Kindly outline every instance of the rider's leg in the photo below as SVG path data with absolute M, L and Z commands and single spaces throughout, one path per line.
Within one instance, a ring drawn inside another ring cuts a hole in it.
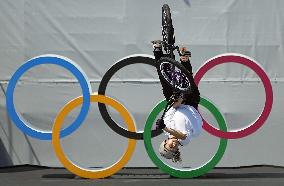
M 168 84 L 167 84 L 166 80 L 163 79 L 162 76 L 159 75 L 159 79 L 161 83 L 162 87 L 163 93 L 167 101 L 169 101 L 171 96 L 172 96 L 173 92 L 172 87 Z M 160 59 L 163 55 L 162 51 L 158 51 L 158 52 L 154 50 L 154 53 L 156 61 Z M 163 69 L 161 70 L 167 70 L 163 68 L 167 68 L 166 67 L 164 64 L 162 67 Z M 156 67 L 157 71 L 158 71 L 160 67 L 156 65 Z

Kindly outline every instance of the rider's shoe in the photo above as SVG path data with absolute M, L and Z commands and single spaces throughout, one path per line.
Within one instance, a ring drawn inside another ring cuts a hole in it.
M 189 50 L 188 51 L 186 47 L 182 47 L 180 50 L 181 57 L 182 56 L 186 56 L 191 57 L 191 52 Z
M 162 44 L 162 41 L 160 40 L 155 40 L 150 42 L 153 44 Z
M 151 41 L 153 45 L 153 49 L 156 51 L 161 51 L 162 49 L 162 41 L 160 40 L 153 40 L 155 41 Z

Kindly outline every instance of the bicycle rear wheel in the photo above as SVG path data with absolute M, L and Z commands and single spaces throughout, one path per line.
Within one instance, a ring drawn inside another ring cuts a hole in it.
M 167 57 L 162 57 L 156 62 L 158 67 L 158 73 L 160 77 L 162 77 L 165 81 L 173 90 L 177 90 L 183 92 L 188 92 L 190 89 L 191 81 L 193 81 L 193 78 L 190 72 L 188 72 L 184 66 L 175 60 L 171 58 Z

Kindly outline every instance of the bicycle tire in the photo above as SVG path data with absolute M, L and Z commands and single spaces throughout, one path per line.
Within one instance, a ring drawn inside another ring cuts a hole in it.
M 191 73 L 187 71 L 187 69 L 180 63 L 173 59 L 169 57 L 161 57 L 156 63 L 156 64 L 158 68 L 158 73 L 161 78 L 174 90 L 178 89 L 178 91 L 185 92 L 189 92 L 191 87 L 192 81 L 194 81 L 194 80 Z M 184 85 L 176 87 L 175 86 L 173 80 L 170 76 L 169 72 L 171 73 L 172 71 L 172 66 L 170 66 L 169 70 L 168 72 L 165 72 L 164 68 L 163 70 L 163 65 L 165 64 L 168 63 L 169 65 L 172 65 L 179 70 L 181 74 L 178 75 L 180 79 L 177 79 Z M 181 79 L 182 78 L 184 79 Z
M 174 28 L 173 28 L 171 15 L 170 8 L 167 4 L 164 4 L 162 8 L 162 36 L 165 50 L 168 51 L 170 45 L 174 45 L 175 42 L 174 37 Z

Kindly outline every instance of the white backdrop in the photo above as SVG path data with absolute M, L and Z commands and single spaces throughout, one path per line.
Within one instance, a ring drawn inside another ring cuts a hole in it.
M 263 164 L 284 166 L 283 123 L 283 104 L 284 52 L 283 46 L 284 14 L 284 1 L 274 0 L 190 0 L 190 7 L 182 0 L 153 1 L 125 0 L 83 0 L 79 1 L 71 0 L 15 0 L 7 1 L 1 0 L 0 5 L 0 80 L 1 84 L 0 99 L 0 166 L 27 164 L 54 166 L 62 166 L 55 155 L 50 141 L 42 141 L 28 137 L 18 130 L 9 119 L 6 110 L 5 95 L 7 84 L 13 73 L 26 61 L 35 56 L 50 53 L 66 56 L 76 62 L 85 72 L 91 82 L 93 92 L 97 91 L 101 79 L 107 70 L 120 59 L 133 54 L 143 54 L 152 55 L 150 40 L 161 39 L 161 6 L 167 2 L 171 8 L 177 44 L 188 47 L 192 53 L 192 63 L 194 73 L 208 59 L 217 55 L 229 52 L 240 53 L 255 59 L 265 69 L 272 83 L 274 94 L 274 102 L 272 111 L 264 126 L 255 133 L 242 139 L 230 140 L 223 158 L 217 166 L 228 167 Z M 257 118 L 262 111 L 265 100 L 265 92 L 260 80 L 253 71 L 244 66 L 231 63 L 217 66 L 206 74 L 200 84 L 201 94 L 215 103 L 225 116 L 229 129 L 233 130 L 246 126 Z M 41 65 L 26 72 L 17 86 L 15 94 L 15 107 L 31 125 L 44 130 L 51 130 L 53 121 L 60 109 L 68 102 L 82 93 L 75 77 L 66 70 L 54 65 Z M 88 117 L 80 128 L 70 136 L 62 140 L 64 150 L 73 161 L 85 167 L 107 166 L 119 159 L 126 147 L 127 139 L 116 134 L 102 120 L 96 104 L 92 104 Z M 149 112 L 163 97 L 155 69 L 148 65 L 132 65 L 124 68 L 115 74 L 107 90 L 108 95 L 122 102 L 134 116 L 138 130 L 142 130 Z M 180 166 L 198 166 L 210 159 L 217 149 L 219 139 L 204 131 L 200 137 L 193 140 L 191 144 L 182 150 L 183 162 Z M 154 166 L 147 155 L 142 141 L 138 141 L 134 155 L 127 166 Z M 66 119 L 66 124 L 77 116 L 78 109 L 70 114 Z M 206 110 L 202 109 L 203 116 L 214 123 L 214 119 Z M 158 145 L 164 136 L 153 138 L 154 145 Z M 120 120 L 116 113 L 112 115 Z

